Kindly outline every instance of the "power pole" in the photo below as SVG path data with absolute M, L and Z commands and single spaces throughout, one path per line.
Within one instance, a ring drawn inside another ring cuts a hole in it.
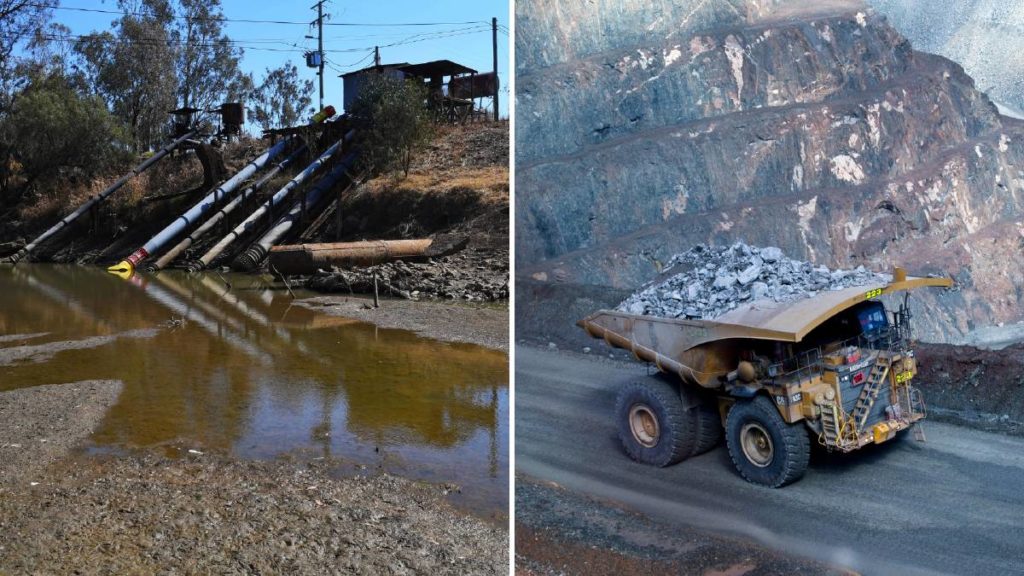
M 499 98 L 500 86 L 498 80 L 498 36 L 497 17 L 492 17 L 492 40 L 493 62 L 493 71 L 495 82 L 495 92 L 493 101 L 494 107 L 494 120 L 499 121 Z
M 319 110 L 324 109 L 324 70 L 323 33 L 323 13 L 322 9 L 323 5 L 326 0 L 321 0 L 311 8 L 316 8 L 318 16 L 316 22 L 318 29 L 318 42 L 319 64 L 318 68 L 319 84 Z
M 379 46 L 375 46 L 374 51 L 374 65 L 379 68 L 381 64 L 379 49 Z

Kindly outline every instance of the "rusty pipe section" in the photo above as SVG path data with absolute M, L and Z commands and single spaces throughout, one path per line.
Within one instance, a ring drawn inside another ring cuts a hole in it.
M 236 259 L 232 267 L 238 270 L 253 271 L 260 267 L 272 247 L 285 237 L 295 225 L 302 218 L 307 207 L 311 209 L 317 206 L 330 189 L 347 174 L 357 158 L 357 152 L 350 152 L 344 157 L 327 173 L 322 176 L 306 193 L 303 197 L 296 201 L 288 212 L 284 215 L 256 242 L 244 253 Z
M 193 130 L 175 140 L 135 167 L 130 171 L 97 195 L 93 197 L 24 247 L 10 259 L 12 263 L 16 264 L 44 242 L 64 229 L 74 221 L 87 212 L 94 206 L 102 202 L 130 180 L 147 169 L 182 144 L 196 135 L 199 131 Z
M 197 272 L 207 267 L 237 239 L 259 225 L 260 219 L 265 215 L 271 213 L 273 209 L 283 203 L 292 191 L 321 168 L 345 143 L 351 140 L 354 135 L 354 131 L 349 131 L 342 140 L 329 147 L 325 152 L 254 211 L 243 221 L 211 248 L 198 260 L 189 263 L 187 267 L 190 272 Z
M 257 181 L 247 188 L 219 210 L 198 228 L 193 231 L 174 247 L 168 251 L 150 267 L 151 271 L 163 269 L 204 235 L 225 219 L 229 214 L 246 200 L 251 197 L 285 168 L 301 156 L 306 150 L 305 144 L 300 144 L 289 156 L 275 166 Z
M 282 274 L 313 274 L 320 268 L 328 268 L 332 266 L 367 266 L 395 260 L 424 257 L 433 243 L 433 239 L 383 240 L 354 242 L 290 245 L 271 247 L 269 261 L 271 268 Z

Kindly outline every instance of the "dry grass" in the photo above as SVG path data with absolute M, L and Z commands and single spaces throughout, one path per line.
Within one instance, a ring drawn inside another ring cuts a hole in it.
M 457 195 L 463 198 L 474 197 L 482 205 L 507 205 L 509 201 L 510 177 L 508 165 L 508 122 L 482 123 L 439 127 L 432 143 L 419 153 L 414 160 L 410 174 L 406 178 L 400 174 L 384 175 L 371 180 L 361 187 L 360 194 L 379 196 L 406 193 L 419 196 L 434 196 Z
M 162 209 L 166 204 L 162 202 L 146 203 L 143 199 L 189 191 L 199 186 L 203 180 L 203 169 L 200 161 L 192 153 L 163 159 L 143 173 L 133 178 L 101 205 L 102 214 L 114 216 L 126 226 L 147 219 L 156 210 Z M 43 191 L 35 199 L 23 203 L 17 212 L 18 218 L 26 222 L 51 222 L 64 216 L 98 194 L 129 170 L 131 166 L 122 166 L 108 175 L 85 182 L 54 182 L 42 187 Z M 241 168 L 262 145 L 259 141 L 243 140 L 227 144 L 221 151 L 229 174 Z M 141 162 L 141 158 L 136 158 L 133 163 Z
M 478 194 L 482 203 L 488 204 L 509 203 L 509 172 L 507 167 L 491 166 L 490 167 L 453 169 L 441 171 L 412 173 L 404 179 L 395 179 L 388 177 L 377 178 L 367 183 L 365 190 L 371 194 L 381 194 L 387 192 L 407 192 L 427 195 L 470 192 Z

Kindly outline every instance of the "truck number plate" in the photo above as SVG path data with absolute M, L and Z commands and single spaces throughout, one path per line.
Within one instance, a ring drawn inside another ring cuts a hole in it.
M 865 295 L 865 299 L 870 299 L 875 298 L 882 295 L 883 289 L 879 288 L 868 291 Z

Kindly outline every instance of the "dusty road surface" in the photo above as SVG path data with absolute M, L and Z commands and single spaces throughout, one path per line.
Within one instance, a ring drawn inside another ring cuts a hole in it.
M 647 377 L 647 366 L 570 353 L 519 347 L 516 362 L 516 465 L 519 476 L 555 483 L 564 488 L 618 504 L 669 525 L 704 527 L 716 533 L 745 537 L 771 548 L 869 574 L 1024 574 L 1024 439 L 926 421 L 927 443 L 918 443 L 908 436 L 847 456 L 814 454 L 807 475 L 797 483 L 778 491 L 748 484 L 735 473 L 724 446 L 670 468 L 658 469 L 631 462 L 621 449 L 611 416 L 617 391 L 622 384 Z M 605 348 L 595 342 L 595 354 Z

